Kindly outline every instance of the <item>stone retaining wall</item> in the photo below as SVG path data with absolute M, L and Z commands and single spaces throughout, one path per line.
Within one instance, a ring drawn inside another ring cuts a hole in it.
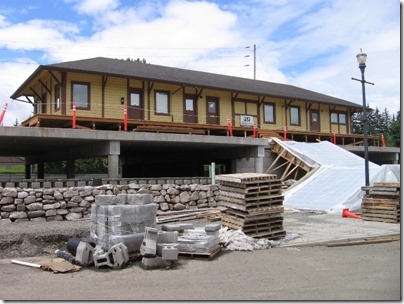
M 107 195 L 147 193 L 153 194 L 154 202 L 158 205 L 158 209 L 162 211 L 178 210 L 189 209 L 189 210 L 210 207 L 216 207 L 219 194 L 219 185 L 204 185 L 194 184 L 184 185 L 166 184 L 162 185 L 158 184 L 136 184 L 132 183 L 125 185 L 113 185 L 109 184 L 95 187 L 91 186 L 74 187 L 66 188 L 38 188 L 0 187 L 0 219 L 9 219 L 12 221 L 57 221 L 81 219 L 90 217 L 91 206 L 95 201 L 97 195 Z

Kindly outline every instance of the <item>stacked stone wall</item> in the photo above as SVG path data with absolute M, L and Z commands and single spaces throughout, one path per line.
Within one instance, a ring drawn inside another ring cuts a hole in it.
M 53 221 L 76 220 L 90 217 L 91 206 L 95 201 L 95 196 L 100 195 L 137 194 L 148 193 L 153 195 L 154 201 L 162 212 L 166 211 L 187 209 L 191 210 L 209 207 L 216 207 L 219 194 L 219 187 L 216 185 L 204 185 L 194 184 L 184 185 L 166 184 L 162 185 L 158 184 L 141 184 L 113 185 L 109 184 L 95 187 L 89 186 L 62 188 L 38 188 L 0 187 L 0 219 L 8 219 L 13 222 L 24 221 Z

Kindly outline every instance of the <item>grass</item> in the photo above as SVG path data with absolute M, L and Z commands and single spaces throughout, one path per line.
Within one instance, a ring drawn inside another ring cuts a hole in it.
M 0 174 L 24 174 L 25 172 L 25 166 L 23 165 L 15 165 L 13 166 L 0 166 Z

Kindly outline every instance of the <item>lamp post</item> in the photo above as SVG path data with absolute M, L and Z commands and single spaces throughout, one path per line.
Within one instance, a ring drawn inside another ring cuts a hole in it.
M 365 81 L 364 72 L 365 72 L 366 64 L 367 54 L 362 52 L 362 48 L 359 54 L 356 55 L 359 64 L 359 68 L 361 71 L 361 79 L 351 78 L 354 80 L 358 81 L 362 83 L 362 88 L 363 110 L 363 114 L 364 136 L 364 146 L 365 168 L 365 186 L 369 186 L 369 168 L 368 145 L 368 128 L 367 109 L 366 102 L 365 87 L 365 83 L 367 83 L 373 85 L 375 84 Z

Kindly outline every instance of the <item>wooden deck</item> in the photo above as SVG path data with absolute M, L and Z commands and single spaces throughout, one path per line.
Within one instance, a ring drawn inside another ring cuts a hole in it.
M 129 119 L 127 122 L 127 130 L 134 132 L 146 132 L 169 133 L 226 136 L 230 135 L 227 126 L 219 125 L 184 123 L 162 122 L 139 120 L 133 120 Z M 28 127 L 72 128 L 72 116 L 64 115 L 37 114 L 21 123 L 21 126 Z M 109 130 L 124 131 L 124 126 L 123 119 L 84 117 L 78 116 L 76 119 L 76 129 Z M 304 131 L 288 131 L 285 139 L 303 142 L 314 142 L 327 140 L 333 142 L 333 134 L 329 133 L 312 132 Z M 336 143 L 340 145 L 363 145 L 363 135 L 351 134 L 336 134 Z M 264 138 L 277 137 L 282 139 L 284 135 L 283 130 L 270 130 L 257 128 L 256 137 Z M 238 127 L 232 126 L 233 137 L 253 137 L 254 133 L 252 127 Z M 378 136 L 369 136 L 369 146 L 379 146 L 380 142 Z

